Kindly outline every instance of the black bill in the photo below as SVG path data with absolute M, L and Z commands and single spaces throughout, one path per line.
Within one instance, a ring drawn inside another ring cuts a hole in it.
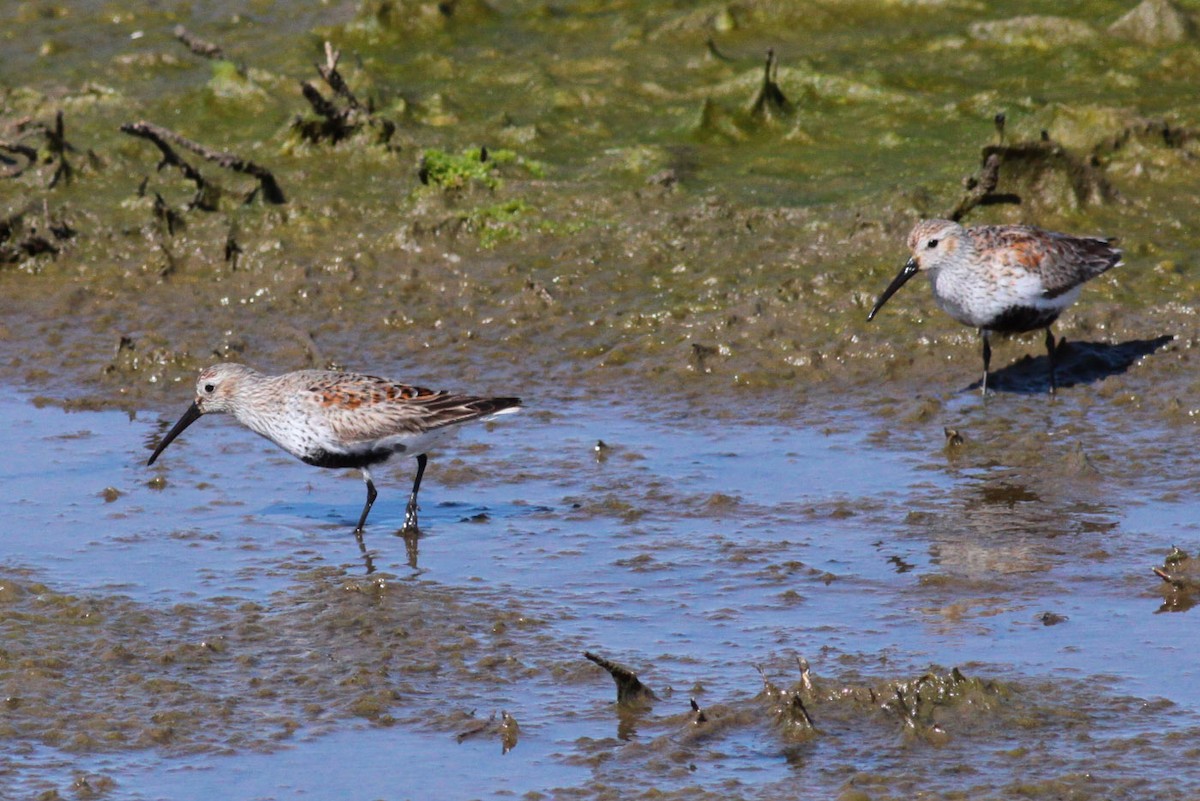
M 915 259 L 910 258 L 906 263 L 902 269 L 885 290 L 875 304 L 868 316 L 868 321 L 871 321 L 877 313 L 892 295 L 904 285 L 911 277 L 917 273 L 919 268 Z
M 194 422 L 201 417 L 203 413 L 197 404 L 193 403 L 173 427 L 160 442 L 147 462 L 148 466 L 152 465 L 161 453 L 172 441 Z

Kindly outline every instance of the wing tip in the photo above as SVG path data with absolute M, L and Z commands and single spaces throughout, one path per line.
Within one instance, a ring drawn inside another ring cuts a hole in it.
M 491 415 L 496 415 L 514 413 L 520 411 L 523 407 L 522 399 L 515 397 L 504 397 L 502 398 L 492 398 L 488 400 L 495 406 L 494 411 L 490 412 Z

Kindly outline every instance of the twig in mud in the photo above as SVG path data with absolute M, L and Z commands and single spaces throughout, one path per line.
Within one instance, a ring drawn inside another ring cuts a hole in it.
M 331 122 L 344 124 L 344 112 L 338 109 L 336 105 L 326 99 L 311 82 L 305 81 L 301 84 L 302 94 L 318 115 Z
M 199 38 L 190 32 L 182 25 L 177 25 L 173 31 L 173 35 L 193 53 L 204 58 L 215 60 L 224 60 L 225 56 L 221 47 L 215 44 Z
M 617 705 L 645 705 L 658 698 L 653 691 L 641 683 L 636 674 L 629 668 L 593 653 L 585 651 L 584 657 L 603 668 L 612 676 L 617 688 Z
M 330 41 L 325 41 L 326 64 L 323 66 L 319 64 L 315 66 L 321 76 L 337 95 L 343 97 L 351 108 L 356 110 L 362 107 L 358 100 L 345 82 L 337 68 L 337 64 L 340 59 L 340 52 L 334 49 Z
M 718 48 L 713 38 L 709 37 L 705 43 L 708 54 L 714 59 L 725 62 L 732 62 L 733 60 L 721 52 Z
M 257 179 L 266 201 L 275 204 L 285 204 L 286 200 L 272 173 L 265 168 L 235 154 L 214 150 L 170 130 L 144 121 L 122 125 L 121 132 L 148 139 L 158 146 L 164 157 L 164 162 L 180 167 L 190 179 L 197 181 L 198 187 L 204 185 L 204 179 L 197 171 L 181 159 L 166 142 L 171 142 L 227 169 L 249 175 Z M 258 190 L 246 197 L 246 202 L 250 202 Z
M 199 208 L 206 211 L 216 211 L 219 191 L 208 183 L 199 170 L 185 160 L 156 132 L 155 127 L 143 122 L 139 123 L 122 125 L 120 130 L 125 133 L 149 140 L 159 148 L 162 158 L 156 168 L 157 172 L 168 166 L 178 168 L 186 179 L 195 184 L 197 191 L 188 208 Z M 145 180 L 139 188 L 139 196 L 143 196 L 145 191 Z
M 53 157 L 57 159 L 58 164 L 47 188 L 53 188 L 61 181 L 68 184 L 73 176 L 74 170 L 65 157 L 68 150 L 75 152 L 75 148 L 66 141 L 63 112 L 60 110 L 56 113 L 54 129 L 46 129 L 47 145 Z
M 1085 158 L 1072 154 L 1043 131 L 1039 140 L 990 145 L 982 147 L 982 163 L 978 173 L 965 179 L 964 183 L 967 191 L 953 210 L 946 215 L 949 220 L 960 221 L 970 211 L 978 206 L 1001 204 L 1022 204 L 1022 198 L 1019 194 L 996 192 L 1002 167 L 1019 175 L 1033 176 L 1029 183 L 1035 186 L 1041 173 L 1051 171 L 1064 174 L 1077 201 L 1081 204 L 1092 202 L 1105 202 L 1116 198 L 1117 194 L 1098 167 L 1095 153 Z M 1004 124 L 1001 115 L 997 115 L 996 128 L 1003 140 Z
M 950 220 L 959 221 L 971 210 L 977 206 L 984 205 L 985 199 L 990 198 L 998 185 L 999 177 L 999 169 L 1003 159 L 998 153 L 993 153 L 986 158 L 978 175 L 968 178 L 966 182 L 967 192 L 948 216 Z M 1019 196 L 1014 202 L 1020 203 Z
M 767 674 L 764 667 L 756 664 L 754 667 L 759 674 L 763 682 L 763 693 L 770 699 L 775 700 L 781 697 L 783 693 L 770 679 Z
M 200 38 L 189 31 L 182 25 L 177 25 L 173 31 L 173 35 L 189 49 L 195 55 L 214 61 L 224 61 L 233 64 L 236 73 L 243 78 L 247 78 L 247 70 L 245 64 L 241 62 L 235 62 L 225 54 L 222 48 L 218 45 Z
M 917 730 L 917 720 L 905 700 L 901 689 L 898 685 L 894 687 L 896 702 L 901 717 L 906 728 Z
M 0 141 L 0 177 L 11 178 L 19 177 L 30 167 L 37 162 L 37 149 L 17 142 Z M 5 155 L 4 151 L 13 154 L 16 158 Z M 24 164 L 20 164 L 20 159 L 24 159 Z
M 1183 587 L 1183 582 L 1180 581 L 1174 578 L 1164 570 L 1158 567 L 1153 567 L 1151 571 L 1163 581 L 1178 589 Z
M 801 686 L 805 691 L 810 693 L 814 690 L 811 678 L 811 672 L 809 662 L 804 657 L 797 655 L 796 657 L 801 676 Z
M 793 718 L 798 711 L 809 728 L 815 728 L 814 722 L 805 705 L 799 692 L 792 692 L 791 704 Z
M 455 736 L 456 742 L 460 744 L 466 740 L 486 732 L 490 726 L 494 725 L 495 719 L 495 712 L 486 720 L 477 720 L 472 722 L 472 725 L 462 731 Z
M 763 695 L 772 702 L 771 712 L 776 722 L 795 736 L 809 736 L 809 732 L 815 731 L 815 724 L 804 703 L 802 695 L 813 690 L 808 662 L 803 657 L 797 656 L 797 663 L 801 673 L 800 687 L 786 690 L 780 688 L 769 679 L 764 668 L 760 665 L 754 665 L 763 680 Z M 801 735 L 797 732 L 805 732 Z
M 773 118 L 778 116 L 791 114 L 794 110 L 794 106 L 786 97 L 777 83 L 778 71 L 778 63 L 773 49 L 768 49 L 762 83 L 748 110 L 751 116 Z
M 61 182 L 69 183 L 76 171 L 65 156 L 69 152 L 78 153 L 78 149 L 71 145 L 65 138 L 65 126 L 63 112 L 58 110 L 53 126 L 26 118 L 17 123 L 15 129 L 21 138 L 39 135 L 44 136 L 51 161 L 57 164 L 47 188 L 53 188 Z M 0 152 L 0 165 L 5 168 L 0 174 L 4 177 L 17 177 L 39 161 L 39 153 L 38 149 L 17 141 L 0 141 L 0 151 L 7 151 L 25 160 L 25 164 L 20 165 L 18 159 L 5 156 Z
M 184 218 L 167 204 L 159 192 L 154 192 L 155 199 L 152 209 L 153 216 L 165 226 L 167 235 L 173 237 L 177 231 L 182 230 L 185 226 Z
M 396 124 L 390 120 L 375 115 L 371 104 L 363 104 L 352 91 L 338 69 L 340 54 L 328 40 L 325 44 L 326 63 L 314 65 L 323 80 L 333 91 L 334 99 L 327 99 L 312 82 L 306 81 L 301 82 L 301 92 L 321 121 L 298 119 L 291 126 L 303 138 L 312 142 L 328 141 L 335 144 L 355 134 L 365 125 L 376 130 L 375 139 L 377 143 L 387 145 L 396 130 Z M 340 106 L 336 101 L 339 97 L 345 106 Z

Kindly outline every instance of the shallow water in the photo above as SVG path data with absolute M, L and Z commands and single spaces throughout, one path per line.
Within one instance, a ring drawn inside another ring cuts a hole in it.
M 959 665 L 967 675 L 1003 682 L 1026 704 L 1086 721 L 1088 742 L 1050 746 L 1028 780 L 1096 769 L 1113 780 L 1166 778 L 1154 765 L 1175 732 L 1191 731 L 1200 694 L 1194 637 L 1177 615 L 1155 613 L 1162 601 L 1149 570 L 1170 545 L 1198 539 L 1185 502 L 1152 499 L 1157 480 L 1135 482 L 1095 502 L 1071 497 L 1071 486 L 1030 489 L 992 469 L 955 466 L 929 448 L 871 444 L 871 420 L 835 412 L 823 426 L 713 421 L 684 413 L 654 416 L 562 398 L 553 412 L 532 410 L 465 435 L 432 458 L 422 498 L 424 533 L 414 548 L 389 532 L 401 523 L 410 465 L 388 470 L 366 536 L 372 574 L 351 533 L 363 489 L 357 475 L 311 469 L 222 418 L 202 420 L 149 469 L 143 459 L 166 419 L 5 404 L 0 447 L 11 453 L 32 439 L 39 447 L 5 466 L 6 572 L 17 582 L 39 581 L 47 592 L 86 600 L 122 597 L 98 614 L 105 620 L 175 609 L 198 631 L 236 630 L 244 613 L 268 620 L 255 673 L 270 687 L 269 654 L 304 633 L 304 608 L 326 608 L 362 581 L 381 581 L 437 623 L 452 606 L 504 609 L 514 634 L 497 666 L 483 670 L 467 645 L 467 673 L 403 691 L 385 704 L 386 718 L 350 714 L 337 688 L 245 697 L 241 713 L 264 722 L 317 702 L 328 712 L 231 752 L 220 740 L 244 741 L 237 715 L 211 719 L 197 708 L 194 724 L 213 728 L 207 741 L 178 720 L 174 739 L 157 745 L 60 751 L 26 737 L 8 738 L 5 784 L 16 795 L 68 784 L 79 774 L 116 781 L 115 798 L 201 798 L 223 787 L 237 797 L 276 798 L 364 793 L 373 797 L 475 797 L 631 785 L 719 792 L 730 781 L 751 796 L 781 791 L 801 768 L 768 727 L 746 718 L 760 686 L 756 664 L 786 684 L 797 654 L 807 657 L 819 682 L 857 683 L 918 675 L 930 665 Z M 972 763 L 972 786 L 997 788 L 1009 783 L 1004 730 L 968 716 L 948 728 L 942 768 L 912 767 L 895 721 L 877 720 L 865 729 L 815 708 L 825 734 L 802 762 L 814 798 L 837 790 L 850 775 L 885 777 L 882 787 L 951 787 L 956 760 Z M 679 724 L 690 694 L 705 708 L 731 707 L 742 724 L 687 749 L 693 767 L 679 774 L 655 744 Z M 650 715 L 621 725 L 609 678 L 582 660 L 585 648 L 632 665 L 661 698 Z M 516 748 L 504 755 L 494 729 L 458 744 L 455 736 L 504 709 L 521 724 Z M 1052 404 L 1044 398 L 949 399 L 963 417 L 998 414 L 1005 403 Z M 205 662 L 190 670 L 213 673 L 207 693 L 245 693 L 247 674 Z M 1066 724 L 1024 722 L 1039 740 Z M 611 758 L 627 761 L 637 779 L 613 776 Z M 1123 754 L 1120 767 L 1093 764 L 1110 748 Z M 101 661 L 118 687 L 127 663 Z M 114 714 L 107 699 L 91 696 L 93 715 Z M 1074 401 L 1061 397 L 1046 415 L 1065 414 Z M 1067 617 L 1048 627 L 1037 618 L 1046 610 Z M 38 635 L 53 650 L 55 625 Z M 335 625 L 359 626 L 353 614 Z

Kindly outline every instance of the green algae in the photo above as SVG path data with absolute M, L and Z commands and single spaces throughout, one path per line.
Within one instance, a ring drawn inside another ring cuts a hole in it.
M 422 181 L 438 186 L 460 188 L 471 182 L 477 182 L 490 189 L 496 189 L 501 181 L 495 173 L 495 163 L 490 163 L 482 154 L 481 149 L 476 148 L 459 154 L 453 154 L 434 149 L 427 150 L 422 154 L 421 173 Z
M 536 161 L 526 159 L 508 149 L 488 150 L 481 148 L 470 148 L 457 154 L 435 149 L 426 149 L 421 156 L 420 176 L 422 182 L 445 188 L 462 188 L 473 183 L 495 190 L 502 185 L 501 172 L 508 164 L 518 168 L 529 177 L 540 178 L 545 176 L 545 166 Z
M 1192 102 L 1183 82 L 1155 82 L 1164 65 L 1182 59 L 1186 46 L 1151 54 L 1124 40 L 1064 43 L 1058 49 L 1126 77 L 1087 85 L 1085 69 L 1071 70 L 1033 99 L 1025 88 L 1052 57 L 1018 44 L 987 44 L 986 61 L 967 35 L 977 20 L 969 8 L 830 7 L 752 3 L 702 19 L 703 35 L 723 35 L 721 58 L 705 58 L 686 14 L 624 6 L 609 13 L 652 32 L 623 29 L 598 37 L 577 19 L 526 13 L 495 13 L 428 32 L 410 52 L 388 55 L 368 42 L 357 43 L 351 83 L 378 108 L 425 109 L 399 115 L 398 153 L 354 146 L 333 152 L 295 147 L 287 121 L 305 106 L 297 88 L 315 55 L 311 43 L 273 55 L 250 46 L 250 26 L 223 32 L 227 62 L 181 67 L 179 55 L 98 95 L 95 83 L 44 91 L 19 85 L 7 89 L 7 108 L 49 121 L 56 107 L 66 107 L 69 142 L 99 159 L 66 191 L 45 192 L 52 168 L 40 164 L 6 186 L 43 194 L 52 214 L 87 221 L 68 250 L 73 277 L 103 276 L 113 294 L 106 318 L 131 319 L 137 274 L 217 290 L 206 305 L 227 331 L 245 327 L 212 304 L 250 305 L 313 330 L 330 328 L 328 314 L 275 295 L 285 282 L 285 295 L 309 294 L 288 274 L 325 275 L 348 269 L 370 285 L 387 285 L 390 266 L 427 275 L 441 266 L 418 251 L 442 241 L 468 259 L 473 249 L 523 266 L 511 283 L 483 281 L 409 319 L 427 330 L 451 308 L 477 310 L 476 319 L 526 319 L 499 311 L 525 305 L 528 285 L 555 289 L 558 330 L 547 339 L 577 342 L 576 351 L 606 353 L 605 369 L 671 375 L 686 386 L 693 346 L 713 349 L 702 373 L 721 376 L 719 385 L 769 388 L 806 378 L 819 383 L 830 365 L 854 372 L 864 356 L 885 355 L 896 328 L 887 320 L 869 330 L 871 348 L 843 348 L 860 306 L 914 216 L 945 213 L 991 132 L 991 115 L 1006 109 L 1011 136 L 1036 139 L 1042 128 L 1084 160 L 1089 147 L 1128 142 L 1100 155 L 1106 177 L 1124 201 L 1108 212 L 1077 202 L 1073 183 L 1046 172 L 1014 185 L 1037 203 L 988 209 L 991 218 L 1113 230 L 1134 248 L 1152 245 L 1174 292 L 1187 289 L 1188 240 L 1151 236 L 1162 224 L 1185 233 L 1189 148 L 1125 135 L 1133 121 L 1162 113 L 1187 127 Z M 153 91 L 200 92 L 215 79 L 238 81 L 240 64 L 271 95 L 247 105 L 216 100 L 172 110 L 171 125 L 179 132 L 270 166 L 297 195 L 298 207 L 277 218 L 223 209 L 209 221 L 187 211 L 187 186 L 155 168 L 153 153 L 113 140 L 114 124 L 169 108 Z M 791 107 L 772 122 L 755 121 L 755 95 L 763 81 L 762 51 L 746 45 L 782 20 L 803 18 L 811 30 L 774 43 L 779 60 L 770 77 Z M 504 191 L 486 201 L 425 198 L 413 192 L 422 172 L 433 184 Z M 148 200 L 135 198 L 142 177 L 187 228 L 165 236 Z M 509 64 L 494 44 L 507 34 L 549 45 Z M 193 339 L 180 352 L 207 353 L 225 346 L 179 325 L 170 336 Z M 171 55 L 183 48 L 150 34 L 134 41 L 135 52 Z M 359 302 L 352 283 L 321 289 L 330 308 Z M 489 146 L 487 163 L 463 142 L 505 141 L 519 132 L 522 150 Z M 59 272 L 52 258 L 17 258 L 22 273 Z M 241 255 L 231 276 L 222 257 L 230 229 Z M 499 347 L 530 338 L 507 326 L 488 339 Z M 287 358 L 291 346 L 276 336 L 259 346 Z M 318 330 L 325 351 L 338 352 L 337 331 Z M 88 382 L 108 367 L 92 347 Z M 79 53 L 55 61 L 69 80 Z M 1121 297 L 1125 306 L 1154 297 L 1152 289 Z M 1074 17 L 1102 32 L 1101 18 Z M 202 361 L 178 362 L 182 375 Z M 135 14 L 130 27 L 154 18 Z M 695 136 L 695 125 L 718 134 Z

